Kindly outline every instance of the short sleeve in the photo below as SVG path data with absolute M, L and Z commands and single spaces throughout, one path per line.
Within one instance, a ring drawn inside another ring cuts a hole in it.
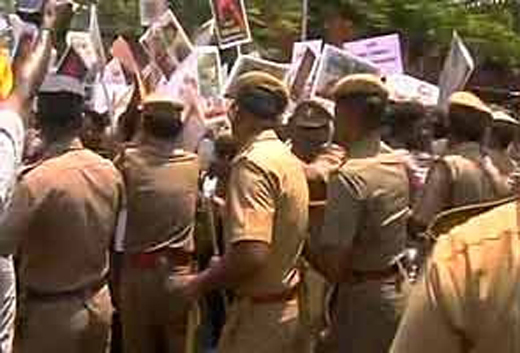
M 8 211 L 0 218 L 1 219 L 0 226 L 2 230 L 0 233 L 0 255 L 8 255 L 15 254 L 26 231 L 35 206 L 35 201 L 27 184 L 22 182 L 17 185 L 12 201 L 12 204 Z
M 366 196 L 366 188 L 361 178 L 355 175 L 351 175 L 344 173 L 336 173 L 331 179 L 328 187 L 327 196 L 327 202 L 323 228 L 319 239 L 312 242 L 321 247 L 351 247 L 358 230 L 359 219 L 362 211 L 364 200 Z
M 274 222 L 275 206 L 277 198 L 277 181 L 265 171 L 251 161 L 243 160 L 237 163 L 233 168 L 229 182 L 227 210 L 228 214 L 227 221 L 227 240 L 230 245 L 241 241 L 258 241 L 271 244 L 272 240 Z
M 452 322 L 451 318 L 446 309 L 446 301 L 453 301 L 453 297 L 447 293 L 452 291 L 444 286 L 451 282 L 440 278 L 445 276 L 442 264 L 431 264 L 420 282 L 415 285 L 412 293 L 408 300 L 407 308 L 403 316 L 391 349 L 390 353 L 434 353 L 438 352 L 451 353 L 463 352 L 464 340 Z

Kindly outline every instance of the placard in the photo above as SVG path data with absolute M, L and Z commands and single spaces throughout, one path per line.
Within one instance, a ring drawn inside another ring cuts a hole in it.
M 243 0 L 210 0 L 211 7 L 216 26 L 215 25 L 217 40 L 221 49 L 225 49 L 247 43 L 251 42 L 252 38 L 248 19 Z
M 342 50 L 330 45 L 326 45 L 322 54 L 315 83 L 313 88 L 312 95 L 318 97 L 326 99 L 330 99 L 333 88 L 338 81 L 346 76 L 358 73 L 370 73 L 379 75 L 380 72 L 378 67 L 362 58 L 356 56 L 346 51 Z

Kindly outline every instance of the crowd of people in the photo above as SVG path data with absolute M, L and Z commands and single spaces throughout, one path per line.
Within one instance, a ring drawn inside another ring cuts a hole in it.
M 337 81 L 330 95 L 335 111 L 315 98 L 298 103 L 285 124 L 281 123 L 291 100 L 285 83 L 265 72 L 253 71 L 241 75 L 227 93 L 229 126 L 209 131 L 193 152 L 182 144 L 187 104 L 164 94 L 135 95 L 115 131 L 108 129 L 110 119 L 89 109 L 85 102 L 85 86 L 73 77 L 47 72 L 55 28 L 59 18 L 55 1 L 45 1 L 41 29 L 29 55 L 24 55 L 13 66 L 13 89 L 1 99 L 0 111 L 0 353 L 67 352 L 107 352 L 336 353 L 517 352 L 520 347 L 520 245 L 516 196 L 519 180 L 513 152 L 520 125 L 512 112 L 502 107 L 489 105 L 470 92 L 455 92 L 449 99 L 447 111 L 431 108 L 414 101 L 390 101 L 389 89 L 380 77 L 370 74 L 352 74 Z

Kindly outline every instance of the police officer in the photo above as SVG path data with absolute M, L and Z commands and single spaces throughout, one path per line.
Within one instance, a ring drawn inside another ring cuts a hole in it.
M 490 161 L 484 157 L 482 143 L 486 130 L 491 124 L 492 118 L 490 109 L 477 97 L 471 93 L 465 92 L 457 92 L 450 97 L 449 106 L 449 123 L 450 127 L 449 148 L 445 156 L 436 161 L 429 172 L 423 194 L 414 207 L 413 216 L 411 225 L 414 232 L 419 232 L 425 229 L 441 211 L 452 208 L 494 200 L 506 195 L 508 191 L 501 186 L 498 174 Z
M 194 271 L 194 235 L 199 167 L 197 155 L 176 148 L 176 141 L 182 130 L 182 104 L 162 95 L 151 95 L 144 99 L 142 106 L 142 123 L 136 143 L 126 148 L 115 161 L 122 174 L 126 184 L 127 214 L 126 231 L 123 238 L 117 241 L 118 246 L 116 250 L 123 253 L 119 295 L 123 334 L 124 353 L 169 352 L 184 352 L 186 340 L 187 319 L 190 306 L 176 290 L 176 285 Z
M 334 125 L 333 117 L 321 103 L 315 100 L 309 100 L 299 103 L 288 122 L 288 141 L 292 151 L 301 162 L 305 172 L 309 189 L 310 202 L 309 209 L 309 233 L 318 236 L 323 223 L 323 217 L 326 201 L 327 185 L 330 175 L 339 169 L 346 157 L 345 150 L 340 146 L 333 143 Z M 313 338 L 310 345 L 316 344 L 320 334 L 325 326 L 325 308 L 326 298 L 329 287 L 323 277 L 311 268 L 302 263 L 304 270 L 305 300 L 304 318 Z
M 323 232 L 313 245 L 313 263 L 330 281 L 339 285 L 337 301 L 334 309 L 333 338 L 337 340 L 335 352 L 383 352 L 388 349 L 397 328 L 400 310 L 404 294 L 400 288 L 401 280 L 394 259 L 405 249 L 407 216 L 409 212 L 409 190 L 406 169 L 399 156 L 394 154 L 380 140 L 381 120 L 387 104 L 388 92 L 378 76 L 367 74 L 350 75 L 339 81 L 332 92 L 336 105 L 336 119 L 337 139 L 346 148 L 349 159 L 332 178 L 329 185 Z
M 520 345 L 520 334 L 517 326 L 520 321 L 519 281 L 520 261 L 518 250 L 520 246 L 517 199 L 504 204 L 468 206 L 460 213 L 451 217 L 467 219 L 481 208 L 486 212 L 452 229 L 438 239 L 433 253 L 422 279 L 414 288 L 400 326 L 392 346 L 391 353 L 420 353 L 441 352 L 452 353 L 475 352 L 493 352 L 510 353 L 517 352 Z
M 83 147 L 78 136 L 81 128 L 84 90 L 78 81 L 68 76 L 50 75 L 43 84 L 38 97 L 38 117 L 46 147 L 43 158 L 33 167 L 25 170 L 15 194 L 11 213 L 2 228 L 0 250 L 2 254 L 19 253 L 19 269 L 21 290 L 19 312 L 19 326 L 20 352 L 102 352 L 107 349 L 112 311 L 110 297 L 106 281 L 109 269 L 108 256 L 115 228 L 123 187 L 121 176 L 110 161 L 104 159 Z
M 230 287 L 237 296 L 228 313 L 224 330 L 219 346 L 219 352 L 231 353 L 256 352 L 301 352 L 297 346 L 298 326 L 298 285 L 300 280 L 297 268 L 297 262 L 306 239 L 308 208 L 308 191 L 304 173 L 300 163 L 287 146 L 279 140 L 274 130 L 288 103 L 288 91 L 282 82 L 268 74 L 260 72 L 251 72 L 241 76 L 231 90 L 230 96 L 233 101 L 229 114 L 234 135 L 240 147 L 239 151 L 233 162 L 226 202 L 226 252 L 222 259 L 213 261 L 210 267 L 195 278 L 185 289 L 186 295 L 196 296 L 215 287 Z
M 493 163 L 500 173 L 501 179 L 507 181 L 507 180 L 517 167 L 517 163 L 512 159 L 509 153 L 509 149 L 519 131 L 520 123 L 505 111 L 501 110 L 495 110 L 493 113 L 493 120 L 487 152 Z

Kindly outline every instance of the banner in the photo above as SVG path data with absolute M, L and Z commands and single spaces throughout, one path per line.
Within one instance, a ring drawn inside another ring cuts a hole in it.
M 470 78 L 475 68 L 474 60 L 469 51 L 457 33 L 454 32 L 449 54 L 444 64 L 439 81 L 440 94 L 438 103 L 442 108 L 446 109 L 448 104 L 449 97 L 455 92 L 463 89 Z
M 168 5 L 166 0 L 140 0 L 140 18 L 141 26 L 146 27 L 150 26 L 150 25 L 168 10 Z
M 167 11 L 160 19 L 149 28 L 141 38 L 140 42 L 166 78 L 169 79 L 183 61 L 194 52 L 193 46 L 179 22 L 171 11 Z
M 253 71 L 259 71 L 266 72 L 283 81 L 285 81 L 290 66 L 286 64 L 281 64 L 266 60 L 257 58 L 247 55 L 241 55 L 237 60 L 229 76 L 224 89 L 224 95 L 228 94 L 238 78 L 245 73 Z
M 404 101 L 416 101 L 426 106 L 436 106 L 438 101 L 440 92 L 439 87 L 408 75 L 396 74 L 386 76 L 386 84 L 390 91 L 390 99 L 397 102 Z
M 365 73 L 380 74 L 379 68 L 362 58 L 356 56 L 346 51 L 342 50 L 330 45 L 325 45 L 318 68 L 316 80 L 312 91 L 312 95 L 324 99 L 330 99 L 331 91 L 332 89 L 339 80 L 349 75 L 359 73 Z
M 216 26 L 215 25 L 217 40 L 221 49 L 225 49 L 247 43 L 251 42 L 252 38 L 249 24 L 247 14 L 245 10 L 244 0 L 210 0 L 211 7 Z
M 223 118 L 227 116 L 226 102 L 222 95 L 222 75 L 219 51 L 217 47 L 206 46 L 206 47 L 197 47 L 197 63 L 198 85 L 199 93 L 203 101 L 203 107 L 205 119 Z
M 386 75 L 393 74 L 400 74 L 404 73 L 400 38 L 398 34 L 392 34 L 390 35 L 380 36 L 348 43 L 344 43 L 344 49 L 356 56 L 364 59 L 374 64 L 380 69 L 381 73 Z

